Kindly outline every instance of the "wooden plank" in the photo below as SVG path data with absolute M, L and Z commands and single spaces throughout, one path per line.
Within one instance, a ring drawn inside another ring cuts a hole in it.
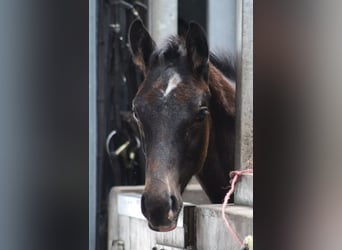
M 202 188 L 199 184 L 188 184 L 186 188 L 183 194 L 182 193 L 183 201 L 188 202 L 194 204 L 209 204 L 211 203 L 208 197 Z
M 185 248 L 179 248 L 167 246 L 159 244 L 157 244 L 151 249 L 154 250 L 182 250 Z
M 108 237 L 107 239 L 108 245 L 107 249 L 110 250 L 112 249 L 113 243 L 119 239 L 119 229 L 118 224 L 119 226 L 117 207 L 117 194 L 116 189 L 112 188 L 109 195 L 108 210 Z
M 125 249 L 132 249 L 130 243 L 131 243 L 130 234 L 131 230 L 130 225 L 130 218 L 127 216 L 120 216 L 118 217 L 119 231 L 119 239 L 123 241 L 125 245 Z
M 230 234 L 225 225 L 221 216 L 221 205 L 202 205 L 196 207 L 196 246 L 198 250 L 219 250 L 223 249 L 230 250 L 240 250 L 240 247 L 235 240 Z M 253 209 L 248 207 L 241 206 L 229 205 L 226 209 L 226 214 L 231 225 L 242 239 L 248 235 L 253 234 Z
M 124 248 L 127 249 L 151 250 L 152 248 L 156 243 L 155 239 L 152 234 L 150 229 L 148 228 L 146 220 L 139 219 L 130 217 L 130 229 L 129 233 L 130 241 L 130 248 Z
M 160 245 L 184 249 L 191 249 L 190 244 L 193 246 L 195 237 L 194 226 L 194 205 L 185 202 L 177 223 L 178 227 L 173 232 L 163 233 L 155 232 L 149 229 L 146 219 L 141 215 L 140 204 L 141 191 L 143 190 L 143 186 L 137 187 L 116 187 L 112 189 L 110 193 L 109 214 L 108 231 L 109 229 L 108 240 L 108 249 L 113 250 L 118 249 L 112 246 L 114 242 L 123 241 L 125 245 L 125 249 L 150 249 L 158 243 Z M 199 194 L 203 192 L 197 184 L 188 188 L 188 197 L 194 197 L 190 194 L 195 194 L 195 200 L 202 200 Z M 131 191 L 136 191 L 136 193 L 132 193 Z
M 185 245 L 184 238 L 184 228 L 182 227 L 177 227 L 176 229 L 170 232 L 163 233 L 159 232 L 155 232 L 156 242 L 163 245 L 175 247 L 182 248 L 184 249 Z
M 109 194 L 108 211 L 108 250 L 113 248 L 112 247 L 113 241 L 115 241 L 120 240 L 119 231 L 119 227 L 118 206 L 118 195 L 122 193 L 129 192 L 142 192 L 144 186 L 118 186 L 112 188 Z

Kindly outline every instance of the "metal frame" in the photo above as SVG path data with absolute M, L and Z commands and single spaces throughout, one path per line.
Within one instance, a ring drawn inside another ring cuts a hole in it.
M 153 0 L 149 0 L 149 12 L 148 27 L 152 37 L 158 46 L 163 42 L 163 40 L 170 35 L 174 35 L 177 34 L 178 24 L 177 25 L 178 19 L 178 0 L 159 0 L 157 1 Z
M 97 161 L 96 163 L 97 147 L 97 124 L 96 103 L 97 81 L 97 0 L 89 0 L 89 250 L 95 250 L 96 238 L 96 187 L 97 185 L 96 181 L 97 177 L 96 173 L 96 169 Z
M 253 0 L 237 0 L 237 53 L 238 57 L 237 64 L 237 81 L 238 81 L 236 94 L 237 93 L 236 99 L 237 111 L 236 152 L 236 169 L 245 169 L 248 162 L 253 160 Z
M 239 170 L 253 167 L 253 0 L 236 0 L 237 10 L 237 76 L 236 103 L 237 114 L 236 115 L 236 140 L 235 163 L 235 169 Z M 242 176 L 242 180 L 237 183 L 235 193 L 235 203 L 240 205 L 253 206 L 253 174 L 251 174 Z

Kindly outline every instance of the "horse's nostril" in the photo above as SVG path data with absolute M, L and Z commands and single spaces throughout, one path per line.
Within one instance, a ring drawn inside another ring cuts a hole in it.
M 171 207 L 172 211 L 177 211 L 178 207 L 177 200 L 175 196 L 173 195 L 171 195 Z

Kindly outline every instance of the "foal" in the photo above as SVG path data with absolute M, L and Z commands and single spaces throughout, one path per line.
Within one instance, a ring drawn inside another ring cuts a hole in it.
M 210 199 L 214 203 L 221 203 L 229 185 L 228 172 L 234 169 L 235 101 L 235 87 L 227 77 L 234 74 L 233 68 L 209 53 L 207 41 L 205 34 L 201 27 L 194 23 L 190 23 L 188 31 L 176 37 L 171 37 L 162 48 L 156 48 L 155 43 L 140 21 L 136 20 L 132 23 L 129 33 L 129 41 L 133 60 L 140 68 L 144 74 L 144 79 L 132 103 L 133 114 L 139 128 L 147 163 L 145 186 L 141 201 L 142 212 L 147 219 L 152 230 L 164 232 L 172 230 L 176 227 L 178 216 L 182 206 L 182 200 L 181 195 L 192 176 L 195 175 Z M 226 76 L 221 72 L 225 71 Z

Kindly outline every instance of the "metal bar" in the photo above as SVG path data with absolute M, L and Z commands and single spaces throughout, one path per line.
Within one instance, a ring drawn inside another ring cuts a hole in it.
M 149 0 L 149 13 L 148 26 L 152 37 L 158 46 L 163 42 L 164 38 L 165 39 L 170 35 L 177 35 L 178 13 L 178 0 Z
M 97 152 L 96 147 L 97 143 L 97 131 L 96 99 L 97 81 L 97 0 L 89 0 L 89 216 L 89 250 L 95 250 L 96 236 L 96 179 L 97 177 L 96 172 Z
M 237 66 L 237 77 L 236 108 L 237 112 L 236 121 L 236 141 L 235 164 L 235 169 L 243 169 L 253 167 L 253 0 L 237 0 Z M 240 205 L 253 206 L 253 174 L 250 176 L 242 176 L 242 180 L 236 184 L 235 199 L 235 203 Z
M 237 97 L 237 119 L 237 128 L 236 133 L 237 137 L 236 152 L 236 169 L 245 169 L 248 162 L 253 160 L 253 0 L 237 0 L 237 50 Z

